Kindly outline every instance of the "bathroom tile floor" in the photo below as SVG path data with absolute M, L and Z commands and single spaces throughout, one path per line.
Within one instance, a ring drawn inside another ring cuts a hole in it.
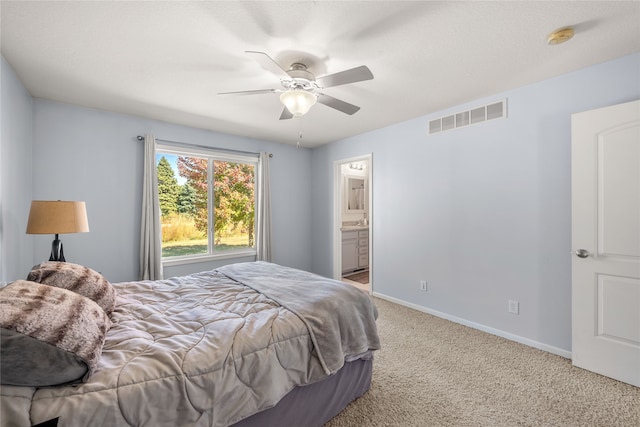
M 365 284 L 350 280 L 347 278 L 342 278 L 342 281 L 358 288 L 367 293 L 369 293 L 369 283 Z

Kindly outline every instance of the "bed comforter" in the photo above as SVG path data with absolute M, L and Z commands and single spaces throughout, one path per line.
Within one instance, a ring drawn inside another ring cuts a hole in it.
M 75 386 L 52 388 L 2 387 L 2 425 L 28 426 L 59 417 L 59 426 L 226 426 L 274 405 L 295 386 L 309 384 L 324 378 L 347 359 L 365 356 L 380 346 L 374 324 L 375 308 L 365 293 L 334 281 L 316 296 L 339 302 L 341 306 L 359 307 L 356 317 L 360 325 L 342 325 L 335 315 L 310 314 L 279 293 L 279 302 L 228 276 L 221 269 L 159 281 L 145 281 L 114 284 L 118 293 L 117 306 L 111 317 L 113 325 L 107 334 L 99 366 L 87 383 Z M 264 263 L 250 263 L 242 267 L 244 272 L 255 279 L 274 267 L 282 277 L 299 271 Z M 304 276 L 293 280 L 301 289 L 322 286 L 320 276 Z M 342 342 L 341 329 L 358 336 L 358 344 L 352 348 Z M 338 337 L 337 350 L 324 338 L 323 325 L 332 329 L 330 335 Z M 311 298 L 304 306 L 326 305 Z M 300 281 L 305 277 L 314 277 L 315 281 Z M 286 309 L 291 304 L 296 312 Z

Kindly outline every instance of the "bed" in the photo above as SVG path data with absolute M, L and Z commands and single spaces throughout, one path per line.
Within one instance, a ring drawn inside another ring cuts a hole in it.
M 45 262 L 29 274 L 28 281 L 17 281 L 0 290 L 0 323 L 3 331 L 0 422 L 2 426 L 30 426 L 34 425 L 89 426 L 320 426 L 369 389 L 374 351 L 380 348 L 375 322 L 377 312 L 368 295 L 352 286 L 299 270 L 264 262 L 232 264 L 210 271 L 158 281 L 141 281 L 110 284 L 93 270 L 71 264 L 77 270 L 70 286 L 69 272 L 57 270 L 70 264 Z M 34 321 L 24 321 L 24 307 L 37 299 L 39 311 L 50 302 L 49 310 L 60 310 L 68 316 L 56 326 L 63 314 L 58 313 L 45 322 L 42 315 L 34 315 Z M 23 351 L 30 345 L 41 345 L 55 335 L 59 342 L 45 343 L 56 355 L 41 356 L 42 351 Z M 82 308 L 82 314 L 69 315 L 65 304 Z M 61 334 L 70 342 L 61 344 Z M 33 326 L 35 320 L 47 325 Z

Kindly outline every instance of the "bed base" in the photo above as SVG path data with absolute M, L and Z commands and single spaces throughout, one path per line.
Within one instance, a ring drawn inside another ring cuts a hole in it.
M 232 427 L 253 427 L 322 426 L 341 411 L 351 402 L 364 394 L 370 388 L 372 373 L 373 358 L 349 361 L 335 374 L 325 379 L 307 386 L 296 387 L 279 401 L 275 406 L 244 419 L 232 425 Z

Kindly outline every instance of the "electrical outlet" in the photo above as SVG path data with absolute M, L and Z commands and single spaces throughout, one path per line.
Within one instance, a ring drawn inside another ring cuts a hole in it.
M 426 292 L 427 290 L 427 281 L 425 280 L 420 280 L 420 288 L 421 290 Z
M 519 302 L 514 300 L 509 300 L 508 303 L 508 312 L 514 314 L 519 314 Z

